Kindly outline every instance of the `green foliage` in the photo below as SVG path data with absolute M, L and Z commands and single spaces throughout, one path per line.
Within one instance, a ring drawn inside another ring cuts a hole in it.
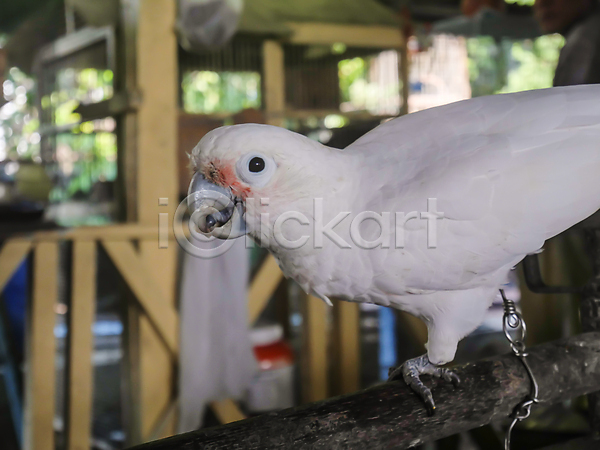
M 511 4 L 517 4 L 521 6 L 533 6 L 535 2 L 535 0 L 505 0 L 506 3 Z
M 558 35 L 539 36 L 536 40 L 512 41 L 506 39 L 499 42 L 490 37 L 476 37 L 467 39 L 467 48 L 469 60 L 469 73 L 472 92 L 473 97 L 498 93 L 510 92 L 551 87 L 555 69 L 557 64 L 560 50 L 564 44 L 564 39 Z
M 56 201 L 66 200 L 79 192 L 88 193 L 93 185 L 99 181 L 115 181 L 117 173 L 116 161 L 117 157 L 116 135 L 110 132 L 95 130 L 104 126 L 100 123 L 94 123 L 113 119 L 104 119 L 100 121 L 82 123 L 75 133 L 61 133 L 56 137 L 57 156 L 63 174 L 67 176 L 67 182 L 56 187 L 51 194 L 51 200 Z
M 200 114 L 207 114 L 223 112 L 236 113 L 244 109 L 261 107 L 261 85 L 260 74 L 253 72 L 227 72 L 201 71 L 192 71 L 184 74 L 182 82 L 183 98 L 183 107 L 186 112 Z
M 564 38 L 559 35 L 549 35 L 540 37 L 534 40 L 527 40 L 513 43 L 511 50 L 511 56 L 514 66 L 508 73 L 506 85 L 499 92 L 513 92 L 532 89 L 546 88 L 552 86 L 555 69 L 558 62 L 560 50 L 564 44 Z
M 57 126 L 73 125 L 70 131 L 58 133 L 54 142 L 56 165 L 54 169 L 58 182 L 50 195 L 51 201 L 63 201 L 72 197 L 77 193 L 89 193 L 94 184 L 100 181 L 115 181 L 117 173 L 117 157 L 116 136 L 113 132 L 115 127 L 114 119 L 109 118 L 80 123 L 81 116 L 73 111 L 82 103 L 94 103 L 110 99 L 113 94 L 113 71 L 93 68 L 79 69 L 66 68 L 57 72 L 53 89 L 41 98 L 42 116 L 47 122 Z
M 109 99 L 113 94 L 113 73 L 109 70 L 101 70 L 89 68 L 81 70 L 63 69 L 56 74 L 56 82 L 52 90 L 41 98 L 41 112 L 45 124 L 61 126 L 74 124 L 70 131 L 58 133 L 53 139 L 52 146 L 54 150 L 53 163 L 48 166 L 53 173 L 56 184 L 50 195 L 50 201 L 65 201 L 79 192 L 88 193 L 94 184 L 99 181 L 115 181 L 117 174 L 117 150 L 114 119 L 109 118 L 78 124 L 81 118 L 74 111 L 81 102 L 91 103 Z M 3 92 L 6 103 L 0 110 L 0 161 L 5 159 L 41 162 L 40 147 L 41 137 L 39 132 L 40 122 L 38 109 L 35 104 L 36 84 L 34 80 L 16 68 L 11 68 L 3 85 Z
M 497 56 L 499 49 L 493 38 L 485 36 L 467 39 L 468 65 L 469 75 L 473 97 L 493 94 L 498 83 L 497 78 Z
M 71 133 L 61 133 L 56 136 L 56 157 L 60 174 L 61 181 L 51 193 L 51 201 L 63 201 L 73 197 L 77 192 L 89 193 L 94 184 L 100 181 L 115 181 L 117 174 L 117 148 L 116 135 L 113 131 L 115 126 L 114 119 L 107 118 L 83 123 L 73 128 Z
M 341 97 L 341 111 L 358 110 L 366 110 L 376 114 L 397 114 L 400 84 L 398 79 L 390 82 L 381 82 L 370 78 L 372 64 L 376 61 L 380 70 L 390 70 L 390 63 L 397 68 L 397 61 L 391 50 L 365 58 L 358 57 L 338 61 L 338 74 Z
M 113 74 L 111 70 L 104 70 L 91 68 L 80 70 L 68 68 L 59 71 L 56 75 L 56 83 L 52 92 L 43 96 L 41 100 L 41 104 L 44 117 L 50 116 L 53 124 L 61 126 L 79 122 L 82 118 L 73 111 L 82 103 L 94 103 L 109 99 L 113 94 Z
M 351 90 L 353 85 L 358 82 L 360 83 L 366 76 L 366 64 L 364 59 L 356 56 L 355 58 L 343 60 L 338 63 L 339 75 L 339 80 L 342 102 L 350 102 L 352 98 Z

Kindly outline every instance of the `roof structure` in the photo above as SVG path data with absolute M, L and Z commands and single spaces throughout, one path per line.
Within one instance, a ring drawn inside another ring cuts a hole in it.
M 240 33 L 269 36 L 290 36 L 299 34 L 296 25 L 320 23 L 331 25 L 376 25 L 396 28 L 401 24 L 398 11 L 408 11 L 414 22 L 436 23 L 435 30 L 439 32 L 467 35 L 488 34 L 510 36 L 517 38 L 535 36 L 539 32 L 534 27 L 530 9 L 511 5 L 507 6 L 506 17 L 492 17 L 488 15 L 470 19 L 460 16 L 460 0 L 304 0 L 295 2 L 278 0 L 244 0 L 244 7 L 237 29 Z M 7 47 L 8 57 L 11 62 L 27 71 L 31 70 L 31 59 L 38 49 L 64 33 L 65 23 L 64 2 L 76 11 L 78 27 L 87 25 L 98 27 L 117 23 L 119 11 L 119 0 L 103 0 L 101 9 L 97 0 L 22 0 L 0 2 L 0 33 L 11 33 Z
M 394 11 L 376 0 L 305 0 L 298 2 L 283 2 L 279 0 L 254 0 L 245 2 L 241 19 L 237 30 L 243 32 L 265 34 L 289 34 L 293 31 L 285 24 L 289 22 L 319 22 L 337 24 L 368 25 L 380 25 L 397 26 L 399 22 L 397 16 Z

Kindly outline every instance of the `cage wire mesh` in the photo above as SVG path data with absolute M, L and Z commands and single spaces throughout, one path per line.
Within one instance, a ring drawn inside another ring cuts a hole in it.
M 326 115 L 362 112 L 368 115 L 396 115 L 400 110 L 401 99 L 400 92 L 398 53 L 394 50 L 354 48 L 348 48 L 342 43 L 331 45 L 313 46 L 285 44 L 284 49 L 286 97 L 286 109 L 290 116 L 305 118 L 312 114 L 322 119 Z M 248 35 L 238 35 L 221 49 L 194 54 L 180 48 L 181 101 L 184 112 L 199 114 L 234 114 L 245 108 L 262 108 L 262 39 Z M 342 125 L 347 122 L 329 120 Z M 298 115 L 297 111 L 305 112 Z
M 331 54 L 329 47 L 302 46 L 284 45 L 286 89 L 286 105 L 289 109 L 302 110 L 318 109 L 325 110 L 338 110 L 340 101 L 337 65 L 338 57 Z
M 262 69 L 262 40 L 251 36 L 237 36 L 220 49 L 198 53 L 192 53 L 180 47 L 179 54 L 180 76 L 180 96 L 182 109 L 186 112 L 196 114 L 211 114 L 226 113 L 233 114 L 248 108 L 260 109 L 262 101 L 261 73 Z
M 115 181 L 117 173 L 116 121 L 111 117 L 83 122 L 75 109 L 80 105 L 96 103 L 110 99 L 114 93 L 114 75 L 108 59 L 107 43 L 102 41 L 75 51 L 68 55 L 44 60 L 38 70 L 41 147 L 41 158 L 50 172 L 54 183 L 49 199 L 55 204 L 73 200 L 89 200 L 108 204 L 107 209 L 86 215 L 82 223 L 79 218 L 70 218 L 60 213 L 54 218 L 64 225 L 101 224 L 115 220 L 110 204 L 115 200 L 109 184 Z

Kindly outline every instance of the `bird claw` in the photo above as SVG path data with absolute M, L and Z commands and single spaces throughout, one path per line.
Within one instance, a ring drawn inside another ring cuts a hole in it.
M 455 373 L 448 369 L 438 367 L 430 362 L 426 354 L 419 357 L 408 360 L 401 365 L 395 368 L 390 368 L 388 375 L 388 381 L 396 380 L 402 378 L 405 382 L 416 394 L 422 398 L 424 402 L 429 415 L 433 415 L 435 411 L 435 403 L 430 389 L 426 387 L 420 379 L 420 375 L 427 374 L 451 383 L 456 387 L 460 386 L 460 379 Z

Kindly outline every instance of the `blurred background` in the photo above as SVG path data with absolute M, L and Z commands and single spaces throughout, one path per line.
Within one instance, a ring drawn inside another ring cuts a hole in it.
M 425 352 L 426 330 L 420 320 L 383 307 L 336 302 L 331 309 L 283 278 L 274 260 L 258 247 L 247 249 L 242 241 L 214 261 L 195 258 L 179 248 L 171 233 L 177 205 L 185 197 L 191 174 L 187 155 L 205 133 L 222 125 L 253 122 L 281 126 L 341 149 L 389 118 L 472 97 L 580 83 L 600 82 L 600 20 L 596 0 L 510 0 L 305 0 L 301 2 L 262 0 L 8 0 L 0 3 L 0 280 L 0 447 L 4 449 L 118 449 L 153 439 L 350 392 L 385 381 L 389 368 Z M 575 295 L 531 295 L 516 270 L 506 293 L 520 304 L 528 324 L 530 345 L 579 332 L 578 305 Z M 513 448 L 537 448 L 588 433 L 585 400 L 540 409 L 516 430 Z M 541 261 L 544 277 L 554 284 L 582 284 L 592 274 L 577 232 L 550 241 Z M 509 351 L 501 330 L 501 301 L 491 309 L 485 323 L 459 346 L 458 363 Z M 426 449 L 499 449 L 506 422 L 422 446 Z

